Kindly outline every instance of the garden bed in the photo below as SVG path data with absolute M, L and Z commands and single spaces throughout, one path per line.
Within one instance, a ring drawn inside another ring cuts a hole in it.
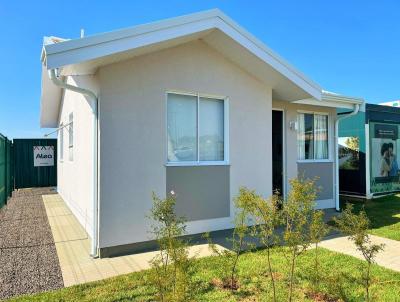
M 359 283 L 360 277 L 360 267 L 364 262 L 352 257 L 320 249 L 321 273 L 320 291 L 312 290 L 312 282 L 310 278 L 314 269 L 313 264 L 314 254 L 312 249 L 308 251 L 300 257 L 296 273 L 296 280 L 295 301 L 364 301 L 364 287 Z M 265 250 L 254 252 L 249 252 L 242 255 L 239 261 L 238 270 L 240 282 L 239 290 L 231 291 L 219 286 L 215 279 L 221 266 L 221 259 L 217 257 L 210 257 L 196 260 L 197 272 L 194 278 L 196 283 L 193 301 L 271 301 L 272 297 L 271 283 L 267 271 L 267 265 L 265 261 Z M 143 271 L 95 282 L 40 294 L 25 296 L 18 298 L 12 301 L 154 301 L 156 290 L 149 285 L 148 278 L 148 271 Z M 374 284 L 371 289 L 372 295 L 372 301 L 395 301 L 399 298 L 400 280 L 400 274 L 390 270 L 374 265 L 372 272 L 374 280 Z M 273 249 L 272 257 L 277 285 L 278 301 L 285 301 L 287 293 L 287 260 L 278 249 Z

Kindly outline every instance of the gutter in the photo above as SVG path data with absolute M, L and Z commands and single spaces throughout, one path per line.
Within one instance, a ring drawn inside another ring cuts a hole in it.
M 336 211 L 340 211 L 339 192 L 339 153 L 338 155 L 339 148 L 338 144 L 339 128 L 339 122 L 347 118 L 355 115 L 359 112 L 360 106 L 360 104 L 354 104 L 353 111 L 345 115 L 341 115 L 336 119 L 335 124 L 335 205 Z
M 93 142 L 92 146 L 93 166 L 93 190 L 92 194 L 93 212 L 93 229 L 91 245 L 91 257 L 96 258 L 99 256 L 98 253 L 98 99 L 95 93 L 90 90 L 75 86 L 65 83 L 57 77 L 57 69 L 50 69 L 48 73 L 50 79 L 56 86 L 79 93 L 86 96 L 90 98 L 93 103 L 92 109 L 93 119 Z

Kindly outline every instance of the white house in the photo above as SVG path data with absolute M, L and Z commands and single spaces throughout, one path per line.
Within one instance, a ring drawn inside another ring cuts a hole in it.
M 288 180 L 302 174 L 308 177 L 318 176 L 322 190 L 319 194 L 318 208 L 335 208 L 337 204 L 336 142 L 337 108 L 347 108 L 350 115 L 356 113 L 363 100 L 326 92 L 318 85 L 292 66 L 219 10 L 212 10 L 73 40 L 45 37 L 41 59 L 43 64 L 41 108 L 41 126 L 58 128 L 58 192 L 92 239 L 92 255 L 104 257 L 125 251 L 139 251 L 150 244 L 148 214 L 152 204 L 152 192 L 164 197 L 171 189 L 177 193 L 177 212 L 188 217 L 188 233 L 193 234 L 231 228 L 235 209 L 232 201 L 240 186 L 247 186 L 268 197 L 277 188 L 285 195 L 288 189 Z

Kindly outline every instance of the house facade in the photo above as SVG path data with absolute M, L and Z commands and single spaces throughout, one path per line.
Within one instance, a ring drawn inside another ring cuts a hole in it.
M 130 251 L 142 251 L 151 243 L 148 214 L 152 206 L 152 192 L 162 197 L 173 190 L 177 197 L 176 212 L 188 219 L 188 234 L 231 228 L 235 211 L 233 199 L 241 186 L 246 186 L 267 197 L 277 190 L 284 196 L 289 189 L 288 180 L 301 175 L 311 178 L 317 177 L 320 188 L 317 204 L 317 208 L 335 208 L 337 204 L 336 142 L 337 108 L 344 108 L 351 114 L 357 110 L 363 100 L 325 92 L 317 85 L 287 63 L 263 44 L 217 9 L 108 33 L 72 40 L 49 37 L 45 39 L 42 55 L 43 68 L 41 110 L 41 126 L 58 128 L 58 192 L 92 239 L 92 255 L 102 257 Z

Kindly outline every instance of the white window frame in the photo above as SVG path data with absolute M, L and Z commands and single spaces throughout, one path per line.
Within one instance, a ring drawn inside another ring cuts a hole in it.
M 332 156 L 331 143 L 330 141 L 332 137 L 332 133 L 331 124 L 332 126 L 331 119 L 331 115 L 327 112 L 312 111 L 302 110 L 298 110 L 296 114 L 296 122 L 297 120 L 297 115 L 300 113 L 307 114 L 311 114 L 316 115 L 314 114 L 320 115 L 324 115 L 328 118 L 327 122 L 328 138 L 327 142 L 328 158 L 326 159 L 298 159 L 298 151 L 296 147 L 296 154 L 297 162 L 300 163 L 308 163 L 329 162 L 333 162 Z M 296 136 L 296 145 L 297 143 L 297 134 Z M 295 132 L 298 133 L 298 130 Z M 315 129 L 312 130 L 315 131 Z
M 61 123 L 59 127 L 59 138 L 60 142 L 59 147 L 59 158 L 60 162 L 63 162 L 64 160 L 64 127 L 63 123 Z
M 218 166 L 229 165 L 229 99 L 227 96 L 223 96 L 201 93 L 189 92 L 174 90 L 167 90 L 165 94 L 165 117 L 166 151 L 165 149 L 166 166 Z M 168 94 L 174 94 L 188 96 L 193 96 L 197 97 L 197 126 L 196 124 L 197 132 L 197 161 L 184 161 L 180 162 L 168 161 L 168 137 L 167 133 L 168 129 Z M 224 160 L 222 161 L 200 161 L 199 158 L 199 117 L 199 110 L 200 98 L 206 98 L 222 100 L 224 103 Z

